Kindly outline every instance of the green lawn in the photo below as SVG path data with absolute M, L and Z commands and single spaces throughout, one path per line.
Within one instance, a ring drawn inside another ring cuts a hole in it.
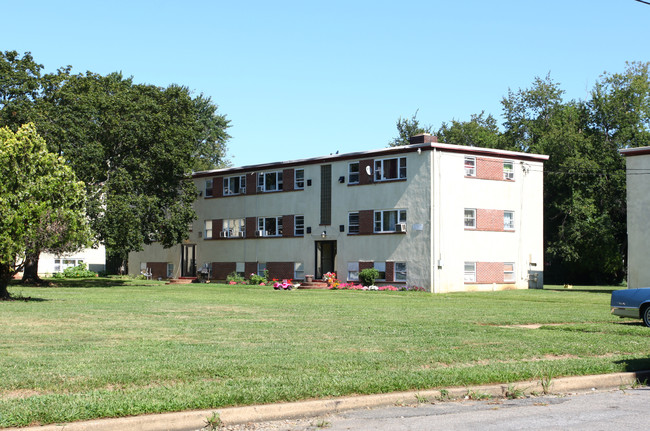
M 610 288 L 597 287 L 430 295 L 422 292 L 275 291 L 270 288 L 208 284 L 168 285 L 156 282 L 97 279 L 84 281 L 58 281 L 55 288 L 10 287 L 11 293 L 31 300 L 0 302 L 0 427 L 63 422 L 93 418 L 286 401 L 311 398 L 429 388 L 437 388 L 541 378 L 650 369 L 650 330 L 637 321 L 621 320 L 609 314 Z M 541 328 L 504 327 L 505 325 L 544 324 Z

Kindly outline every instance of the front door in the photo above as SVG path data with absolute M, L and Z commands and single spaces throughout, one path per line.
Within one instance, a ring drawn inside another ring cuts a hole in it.
M 337 245 L 336 241 L 316 241 L 316 259 L 315 263 L 316 271 L 316 278 L 321 279 L 326 272 L 335 272 L 335 261 L 337 250 Z
M 196 254 L 195 256 L 196 249 L 196 245 L 182 245 L 181 268 L 181 277 L 196 277 Z

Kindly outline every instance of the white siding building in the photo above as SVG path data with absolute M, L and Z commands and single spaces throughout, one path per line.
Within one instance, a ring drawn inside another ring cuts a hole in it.
M 626 157 L 627 185 L 627 216 L 628 260 L 628 288 L 650 287 L 650 265 L 648 265 L 648 256 L 650 252 L 650 184 L 648 180 L 650 173 L 650 146 L 621 150 L 621 154 Z
M 543 266 L 543 166 L 546 156 L 437 143 L 433 135 L 418 135 L 409 146 L 194 173 L 193 179 L 201 195 L 194 204 L 197 215 L 189 240 L 168 250 L 156 244 L 129 256 L 129 273 L 136 274 L 150 267 L 155 278 L 193 276 L 198 268 L 209 266 L 214 279 L 222 280 L 233 271 L 247 275 L 268 269 L 272 278 L 301 280 L 308 274 L 320 279 L 326 272 L 335 271 L 342 282 L 358 281 L 358 271 L 371 267 L 378 269 L 382 277 L 377 284 L 418 286 L 434 292 L 541 287 Z

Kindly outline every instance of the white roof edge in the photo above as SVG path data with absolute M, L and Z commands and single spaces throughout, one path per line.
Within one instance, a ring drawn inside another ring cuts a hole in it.
M 398 153 L 422 149 L 474 153 L 486 153 L 517 158 L 530 158 L 544 161 L 549 159 L 549 155 L 533 154 L 507 150 L 440 143 L 423 143 L 377 149 L 364 151 L 336 154 L 299 159 L 249 165 L 231 167 L 212 170 L 192 172 L 192 175 L 203 175 L 226 173 L 230 171 L 255 170 L 264 169 L 271 166 L 287 164 L 296 165 L 345 158 L 345 159 L 359 157 L 359 158 L 379 153 Z

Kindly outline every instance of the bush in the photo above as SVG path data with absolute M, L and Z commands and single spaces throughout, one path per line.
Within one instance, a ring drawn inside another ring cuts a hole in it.
M 268 282 L 268 271 L 264 269 L 264 276 L 260 276 L 254 273 L 251 273 L 250 275 L 248 284 L 250 285 L 254 285 L 267 284 Z
M 244 282 L 245 281 L 244 277 L 238 274 L 236 274 L 238 273 L 234 271 L 227 275 L 226 281 L 229 283 L 239 284 Z
M 374 268 L 366 268 L 359 272 L 359 278 L 361 282 L 364 286 L 369 286 L 374 285 L 375 280 L 379 277 L 379 271 Z
M 82 263 L 74 267 L 69 267 L 64 270 L 62 274 L 62 278 L 79 278 L 96 277 L 98 274 L 93 271 L 88 270 L 85 263 Z

